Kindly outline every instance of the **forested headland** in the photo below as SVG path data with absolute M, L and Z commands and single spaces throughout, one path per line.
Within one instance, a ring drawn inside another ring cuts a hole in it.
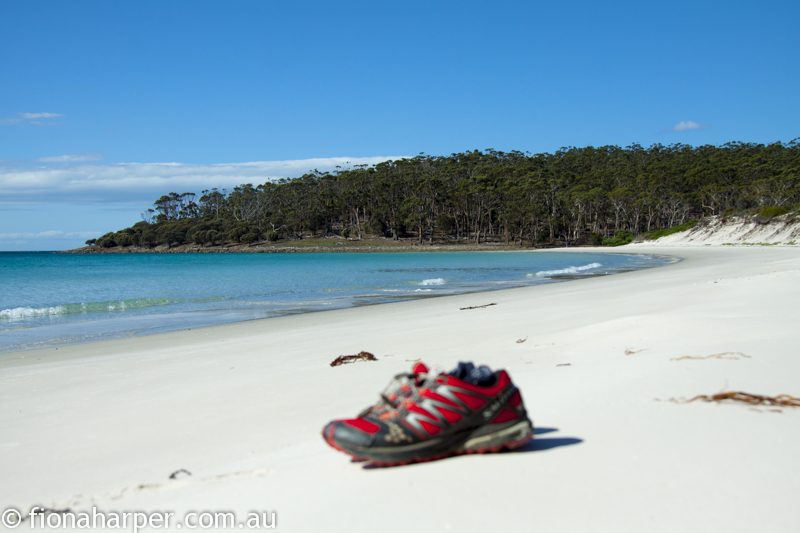
M 554 153 L 499 152 L 491 149 L 438 156 L 428 155 L 328 172 L 312 172 L 297 178 L 241 185 L 229 191 L 213 189 L 195 193 L 170 193 L 158 198 L 137 224 L 86 242 L 95 249 L 175 247 L 190 244 L 209 247 L 237 244 L 243 245 L 317 237 L 338 237 L 353 240 L 381 238 L 419 243 L 501 243 L 523 246 L 544 246 L 594 244 L 621 244 L 640 234 L 686 225 L 705 216 L 749 212 L 779 214 L 796 209 L 800 203 L 800 138 L 787 143 L 757 144 L 734 142 L 719 146 L 657 145 L 649 146 L 564 148 Z

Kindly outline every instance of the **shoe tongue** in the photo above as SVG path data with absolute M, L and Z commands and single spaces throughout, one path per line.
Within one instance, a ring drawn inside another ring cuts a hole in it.
M 424 363 L 420 362 L 416 362 L 412 368 L 412 373 L 419 374 L 427 374 L 429 371 L 429 369 Z
M 458 379 L 477 386 L 490 386 L 494 384 L 496 377 L 490 368 L 484 365 L 477 367 L 471 362 L 459 362 L 456 368 L 449 372 L 450 375 Z

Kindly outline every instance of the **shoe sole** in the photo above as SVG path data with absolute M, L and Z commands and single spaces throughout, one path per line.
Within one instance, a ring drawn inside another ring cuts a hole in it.
M 476 430 L 462 443 L 447 450 L 434 453 L 430 455 L 413 455 L 400 458 L 378 457 L 366 450 L 362 453 L 347 449 L 335 442 L 331 435 L 325 435 L 326 442 L 335 449 L 349 455 L 356 461 L 367 461 L 370 466 L 384 467 L 405 465 L 436 460 L 459 455 L 494 453 L 506 450 L 512 450 L 525 445 L 533 439 L 533 424 L 526 419 L 489 432 L 487 432 L 488 426 L 484 426 Z M 398 451 L 404 455 L 412 452 L 402 449 Z

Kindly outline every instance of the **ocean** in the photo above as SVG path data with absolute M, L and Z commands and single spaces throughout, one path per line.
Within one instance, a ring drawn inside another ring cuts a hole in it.
M 601 275 L 661 265 L 672 260 L 663 257 L 628 254 L 493 252 L 395 253 L 144 254 L 112 254 L 78 255 L 49 252 L 0 252 L 0 351 L 13 351 L 134 335 L 138 335 L 293 314 L 396 301 L 541 284 L 587 276 Z

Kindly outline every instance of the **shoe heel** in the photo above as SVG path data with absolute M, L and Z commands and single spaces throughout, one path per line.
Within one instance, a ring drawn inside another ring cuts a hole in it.
M 480 453 L 495 452 L 504 449 L 514 449 L 524 445 L 533 438 L 533 427 L 531 422 L 526 419 L 486 434 L 473 436 L 466 441 L 462 447 L 462 453 Z

